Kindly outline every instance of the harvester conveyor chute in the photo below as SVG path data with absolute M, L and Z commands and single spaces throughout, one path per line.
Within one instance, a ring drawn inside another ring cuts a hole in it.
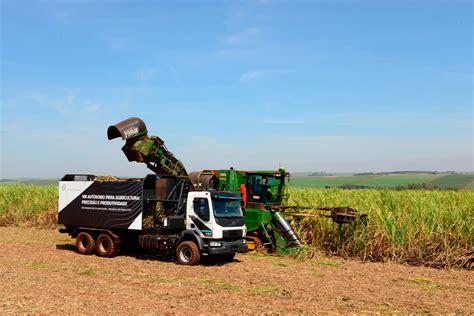
M 157 136 L 148 136 L 145 123 L 140 118 L 132 117 L 108 127 L 107 134 L 109 140 L 120 137 L 126 142 L 122 149 L 128 160 L 145 163 L 149 169 L 158 174 L 168 174 L 178 176 L 188 176 L 187 172 L 184 166 L 166 147 L 163 140 Z

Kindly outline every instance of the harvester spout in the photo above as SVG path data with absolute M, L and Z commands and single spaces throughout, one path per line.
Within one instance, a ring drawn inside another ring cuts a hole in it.
M 290 225 L 281 214 L 280 212 L 275 212 L 273 215 L 275 220 L 278 225 L 282 230 L 286 236 L 290 239 L 291 242 L 298 246 L 301 246 L 301 243 L 293 229 L 292 229 Z
M 147 134 L 147 129 L 145 124 L 140 118 L 132 117 L 111 126 L 110 125 L 107 131 L 107 135 L 109 140 L 111 140 L 120 137 L 124 140 L 126 140 L 137 137 L 142 136 Z
M 178 176 L 188 176 L 184 166 L 166 147 L 163 140 L 157 136 L 148 136 L 145 123 L 140 118 L 132 117 L 108 127 L 107 134 L 109 140 L 120 137 L 127 142 L 122 148 L 122 150 L 130 162 L 134 161 L 144 163 L 153 171 L 158 174 L 168 174 Z

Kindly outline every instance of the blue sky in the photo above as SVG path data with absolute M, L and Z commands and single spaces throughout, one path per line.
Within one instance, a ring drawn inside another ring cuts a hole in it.
M 57 177 L 73 172 L 138 176 L 149 173 L 144 165 L 129 163 L 121 152 L 122 140 L 106 140 L 107 127 L 132 115 L 145 120 L 151 135 L 159 135 L 190 171 L 207 168 L 274 169 L 281 164 L 291 172 L 313 171 L 346 172 L 405 170 L 473 170 L 473 114 L 472 3 L 468 1 L 140 1 L 3 1 L 1 5 L 1 178 L 32 177 Z

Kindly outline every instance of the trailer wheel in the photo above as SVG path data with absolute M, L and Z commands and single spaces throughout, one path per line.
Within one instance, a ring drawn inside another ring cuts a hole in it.
M 113 257 L 116 253 L 116 245 L 113 239 L 107 234 L 101 234 L 97 239 L 97 254 L 102 257 Z
M 96 244 L 93 237 L 88 233 L 86 232 L 80 232 L 76 238 L 76 248 L 78 253 L 86 255 L 90 255 L 94 252 L 96 248 Z
M 196 244 L 192 241 L 185 241 L 178 245 L 176 252 L 176 255 L 179 263 L 181 264 L 188 265 L 193 265 L 197 264 L 200 260 L 201 259 L 201 255 L 199 250 Z

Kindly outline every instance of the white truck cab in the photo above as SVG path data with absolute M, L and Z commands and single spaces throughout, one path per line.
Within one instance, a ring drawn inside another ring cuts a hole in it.
M 186 230 L 195 230 L 208 246 L 207 251 L 209 255 L 224 253 L 230 250 L 234 250 L 239 249 L 242 245 L 246 230 L 245 222 L 241 206 L 241 198 L 234 193 L 215 191 L 188 192 L 186 219 Z

